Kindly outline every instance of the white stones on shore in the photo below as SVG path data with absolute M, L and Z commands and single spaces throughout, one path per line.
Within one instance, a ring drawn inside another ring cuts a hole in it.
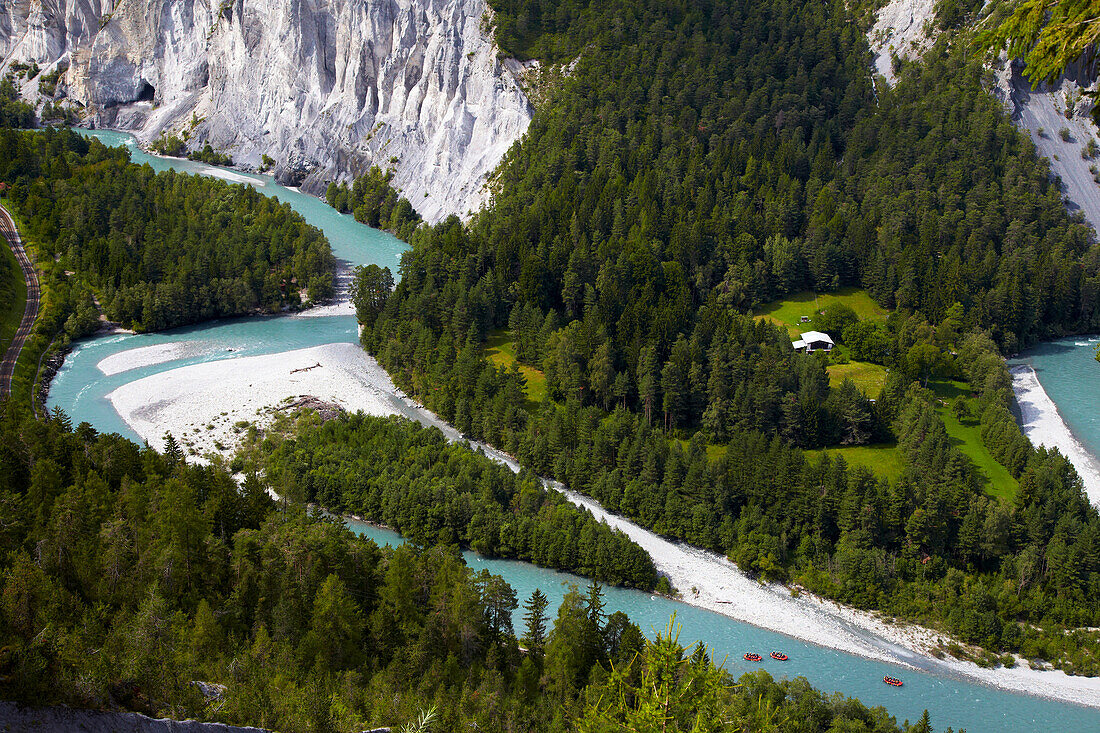
M 390 396 L 393 387 L 387 374 L 357 344 L 336 343 L 275 354 L 205 362 L 167 371 L 137 380 L 116 389 L 107 396 L 122 419 L 143 439 L 157 449 L 162 449 L 165 432 L 170 432 L 193 457 L 200 459 L 210 453 L 231 454 L 242 438 L 238 424 L 245 421 L 263 423 L 271 418 L 269 409 L 286 400 L 308 395 L 333 403 L 351 412 L 360 411 L 374 415 L 387 415 L 396 413 Z
M 1019 408 L 1021 429 L 1034 445 L 1057 449 L 1071 461 L 1080 476 L 1090 503 L 1100 506 L 1100 462 L 1077 440 L 1060 414 L 1056 406 L 1039 381 L 1033 367 L 1024 364 L 1011 367 L 1013 391 Z

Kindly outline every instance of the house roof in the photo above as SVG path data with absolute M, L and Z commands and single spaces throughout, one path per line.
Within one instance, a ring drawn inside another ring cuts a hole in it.
M 825 333 L 817 331 L 802 332 L 800 339 L 805 343 L 814 343 L 823 341 L 832 344 L 834 343 L 831 337 Z
M 793 348 L 796 350 L 804 348 L 806 346 L 806 342 L 800 338 L 799 340 L 793 341 L 792 344 Z

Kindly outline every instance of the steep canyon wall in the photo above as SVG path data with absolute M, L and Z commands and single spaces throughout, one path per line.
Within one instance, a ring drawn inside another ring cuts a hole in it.
M 503 64 L 491 39 L 489 8 L 481 0 L 121 0 L 18 0 L 0 9 L 0 47 L 7 65 L 16 60 L 37 62 L 45 72 L 59 63 L 71 66 L 65 78 L 68 97 L 85 111 L 88 124 L 131 131 L 146 144 L 166 132 L 185 136 L 193 149 L 208 142 L 246 168 L 258 169 L 264 154 L 274 159 L 277 178 L 320 193 L 329 180 L 346 180 L 374 164 L 395 170 L 394 182 L 430 222 L 475 211 L 488 201 L 487 178 L 512 143 L 525 132 L 533 111 L 513 72 Z M 24 95 L 34 100 L 36 82 L 26 82 Z

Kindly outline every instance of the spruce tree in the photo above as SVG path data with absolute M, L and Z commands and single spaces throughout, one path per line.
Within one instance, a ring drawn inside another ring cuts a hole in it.
M 546 596 L 541 590 L 536 588 L 532 593 L 530 597 L 524 604 L 525 613 L 523 617 L 526 625 L 526 632 L 522 640 L 531 654 L 541 657 L 545 643 L 548 618 L 545 612 L 548 605 L 548 600 Z
M 174 437 L 171 432 L 166 432 L 164 438 L 164 455 L 169 459 L 170 463 L 174 465 L 183 461 L 184 457 L 183 451 Z

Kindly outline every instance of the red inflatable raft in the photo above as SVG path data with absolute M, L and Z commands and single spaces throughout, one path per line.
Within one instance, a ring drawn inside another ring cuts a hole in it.
M 787 661 L 788 657 L 787 655 L 777 651 L 772 651 L 770 657 L 778 661 Z
M 747 653 L 743 655 L 746 661 L 756 662 L 761 661 L 762 657 L 758 654 L 754 653 Z
M 897 687 L 901 687 L 903 684 L 900 679 L 888 676 L 884 676 L 884 682 L 889 685 Z

